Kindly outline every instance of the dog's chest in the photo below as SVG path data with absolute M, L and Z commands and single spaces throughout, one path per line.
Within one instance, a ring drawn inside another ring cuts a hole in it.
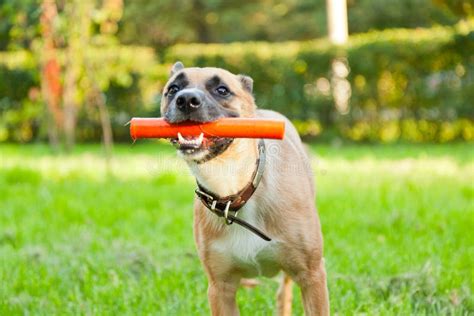
M 214 241 L 211 245 L 213 250 L 230 258 L 235 266 L 244 271 L 245 277 L 251 277 L 259 275 L 272 276 L 276 274 L 279 270 L 277 262 L 277 240 L 266 241 L 250 231 L 236 224 L 227 227 L 227 233 L 222 237 Z M 262 228 L 263 224 L 258 220 L 256 214 L 257 210 L 255 204 L 249 202 L 242 210 L 239 216 L 258 228 Z

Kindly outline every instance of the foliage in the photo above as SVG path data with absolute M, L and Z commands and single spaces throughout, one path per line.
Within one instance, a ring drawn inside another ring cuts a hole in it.
M 28 49 L 34 38 L 38 36 L 39 32 L 39 23 L 40 12 L 39 8 L 40 0 L 0 0 L 0 51 L 10 49 L 8 50 Z
M 473 140 L 471 132 L 474 115 L 472 104 L 474 85 L 474 57 L 471 53 L 474 48 L 474 21 L 460 23 L 453 27 L 438 27 L 430 29 L 404 30 L 389 30 L 352 36 L 348 44 L 342 48 L 331 47 L 326 40 L 318 40 L 302 42 L 270 43 L 255 42 L 251 43 L 213 44 L 209 45 L 193 44 L 178 45 L 171 48 L 166 56 L 168 63 L 179 59 L 188 65 L 206 66 L 214 65 L 251 75 L 255 82 L 255 95 L 259 106 L 275 109 L 294 119 L 305 120 L 311 119 L 319 121 L 324 129 L 336 125 L 344 136 L 356 140 L 391 141 L 402 139 L 418 141 L 408 133 L 395 132 L 389 137 L 384 136 L 379 127 L 396 123 L 398 131 L 410 125 L 419 132 L 424 133 L 419 127 L 424 125 L 423 121 L 432 121 L 438 131 L 445 120 L 458 127 L 457 119 L 465 119 L 461 125 L 466 132 L 457 131 L 451 139 Z M 348 115 L 338 115 L 332 107 L 330 63 L 332 59 L 342 56 L 346 59 L 351 70 L 348 79 L 352 87 L 351 110 Z M 346 129 L 362 124 L 369 130 L 360 137 Z M 423 138 L 432 141 L 445 141 L 445 132 L 435 132 L 432 137 Z M 413 125 L 401 123 L 413 120 L 418 122 Z
M 257 1 L 195 0 L 191 1 L 175 0 L 151 1 L 139 0 L 126 5 L 124 19 L 120 33 L 121 40 L 127 43 L 135 43 L 153 46 L 159 48 L 178 42 L 227 42 L 239 40 L 268 40 L 272 41 L 288 39 L 289 36 L 299 39 L 305 39 L 320 36 L 325 33 L 325 8 L 324 1 L 305 0 L 301 1 Z
M 460 139 L 459 140 L 474 141 L 474 124 L 472 120 L 464 119 L 443 121 L 437 120 L 428 120 L 422 119 L 418 120 L 412 119 L 403 119 L 401 120 L 386 120 L 371 122 L 363 120 L 357 121 L 349 125 L 341 125 L 341 132 L 345 137 L 354 141 L 364 141 L 388 143 L 400 140 L 417 143 L 426 142 L 440 142 L 442 143 Z
M 410 28 L 423 27 L 435 25 L 441 25 L 454 24 L 458 19 L 458 15 L 447 7 L 435 5 L 437 0 L 399 0 L 395 1 L 389 0 L 376 1 L 368 0 L 348 0 L 348 10 L 349 28 L 351 33 L 366 32 L 370 30 L 380 30 L 397 27 Z
M 199 0 L 188 1 L 180 0 L 165 0 L 157 1 L 137 0 L 126 4 L 120 37 L 123 42 L 131 44 L 150 45 L 159 49 L 170 44 L 196 42 L 206 43 L 211 42 L 256 41 L 270 41 L 305 40 L 327 35 L 325 0 L 291 0 L 275 1 L 259 0 L 255 1 Z M 380 0 L 376 1 L 364 0 L 348 0 L 348 11 L 351 33 L 364 32 L 374 29 L 401 27 L 426 27 L 435 24 L 453 24 L 457 20 L 455 14 L 445 6 L 437 6 L 430 0 Z
M 465 17 L 470 17 L 474 16 L 474 4 L 469 0 L 433 0 L 433 2 L 439 6 L 439 7 L 447 9 L 453 13 L 458 16 Z
M 145 45 L 160 49 L 178 43 L 200 42 L 205 43 L 211 42 L 254 41 L 272 41 L 305 40 L 327 35 L 325 0 L 281 0 L 277 1 L 259 0 L 230 1 L 226 0 L 163 0 L 157 1 L 135 0 L 125 2 L 123 19 L 119 28 L 119 37 L 121 42 L 130 45 Z M 470 0 L 380 0 L 376 1 L 366 0 L 347 0 L 350 32 L 354 33 L 398 27 L 428 27 L 434 25 L 445 25 L 454 24 L 458 18 L 472 16 L 473 7 Z M 39 32 L 38 23 L 40 12 L 40 0 L 0 0 L 0 50 L 11 49 L 27 49 Z M 70 1 L 58 0 L 57 5 L 61 11 Z M 103 13 L 94 13 L 94 19 L 104 17 Z M 67 27 L 67 21 L 61 21 L 61 27 Z M 65 42 L 60 39 L 57 44 L 61 45 Z
M 106 169 L 100 146 L 79 146 L 72 155 L 52 155 L 46 146 L 0 145 L 0 278 L 0 315 L 30 314 L 67 315 L 88 314 L 113 315 L 121 314 L 190 315 L 208 315 L 205 274 L 198 260 L 192 234 L 192 202 L 195 183 L 186 171 L 186 165 L 176 159 L 172 145 L 116 145 L 113 164 Z M 468 144 L 414 146 L 317 146 L 309 149 L 318 155 L 312 159 L 318 190 L 317 203 L 325 239 L 325 256 L 333 314 L 402 315 L 469 315 L 474 313 L 472 266 L 474 255 L 471 238 L 474 216 L 472 183 L 474 168 Z M 263 278 L 255 289 L 240 289 L 238 300 L 243 315 L 271 314 L 275 307 L 276 280 Z M 302 315 L 300 292 L 294 287 L 294 315 Z
M 441 142 L 457 140 L 473 140 L 473 126 L 474 110 L 471 103 L 474 98 L 474 58 L 471 53 L 474 49 L 474 22 L 466 21 L 451 27 L 410 30 L 400 29 L 366 33 L 352 36 L 347 46 L 337 49 L 324 40 L 300 41 L 276 43 L 256 42 L 221 44 L 185 44 L 173 46 L 164 54 L 162 62 L 158 62 L 150 48 L 129 46 L 118 46 L 107 48 L 89 48 L 85 53 L 95 69 L 99 69 L 95 78 L 106 93 L 109 103 L 116 139 L 129 140 L 124 124 L 133 116 L 158 116 L 159 91 L 166 81 L 170 64 L 180 59 L 188 66 L 219 66 L 254 77 L 257 104 L 261 107 L 275 109 L 292 118 L 300 133 L 307 138 L 337 136 L 357 141 L 390 142 L 399 140 Z M 28 100 L 27 90 L 38 85 L 35 62 L 30 53 L 20 51 L 13 53 L 0 53 L 0 74 L 5 80 L 0 81 L 2 100 L 0 111 L 15 111 L 21 103 Z M 351 70 L 348 79 L 352 86 L 351 109 L 349 115 L 340 115 L 334 109 L 331 91 L 331 73 L 329 67 L 331 60 L 338 56 L 346 56 Z M 86 118 L 83 112 L 79 119 L 79 140 L 97 139 L 98 117 Z M 0 120 L 0 139 L 29 141 L 15 137 L 15 131 L 23 126 L 20 121 L 9 121 L 5 115 Z M 20 76 L 21 84 L 13 84 L 6 77 Z M 31 137 L 37 137 L 36 129 L 31 128 Z M 60 60 L 64 61 L 64 55 L 60 51 Z M 37 122 L 42 118 L 38 116 L 33 121 Z
M 145 111 L 148 115 L 154 110 L 150 108 L 156 89 L 160 87 L 155 83 L 159 80 L 164 81 L 163 76 L 167 71 L 166 67 L 156 63 L 152 49 L 144 47 L 133 47 L 119 46 L 106 48 L 90 47 L 83 52 L 96 74 L 94 79 L 105 92 L 107 97 L 112 104 L 110 108 L 113 124 L 119 137 L 126 137 L 123 126 L 134 113 L 139 114 Z M 39 88 L 38 60 L 34 58 L 32 52 L 22 51 L 6 53 L 0 52 L 0 141 L 8 140 L 26 142 L 38 137 L 45 138 L 37 127 L 43 118 L 41 115 L 43 107 L 36 92 Z M 89 107 L 84 107 L 79 114 L 79 140 L 99 139 L 100 135 L 98 130 L 100 125 L 96 112 Z M 36 115 L 28 119 L 21 117 L 24 111 L 22 107 L 29 104 L 35 108 Z M 18 133 L 19 129 L 27 127 L 34 132 L 25 134 Z M 59 60 L 63 65 L 65 60 L 65 51 L 59 51 Z M 18 137 L 20 134 L 28 137 Z

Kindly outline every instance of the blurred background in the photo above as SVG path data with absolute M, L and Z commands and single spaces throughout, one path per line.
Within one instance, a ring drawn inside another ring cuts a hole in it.
M 207 281 L 196 254 L 192 233 L 192 207 L 195 181 L 170 144 L 158 141 L 139 141 L 132 145 L 126 124 L 132 116 L 158 117 L 161 92 L 172 64 L 179 59 L 187 66 L 218 66 L 253 77 L 257 106 L 279 111 L 292 119 L 307 147 L 318 188 L 317 203 L 325 239 L 325 257 L 333 315 L 474 315 L 474 183 L 474 3 L 470 0 L 150 0 L 0 0 L 0 315 L 58 314 L 65 315 L 209 315 L 206 297 Z M 239 290 L 238 301 L 243 315 L 269 315 L 275 308 L 276 279 L 261 279 L 256 287 Z M 299 291 L 294 288 L 294 315 L 303 314 Z
M 303 137 L 309 140 L 325 140 L 344 139 L 359 142 L 387 143 L 401 141 L 420 143 L 431 142 L 472 141 L 474 137 L 474 39 L 473 2 L 458 0 L 422 0 L 384 1 L 347 0 L 347 14 L 335 6 L 334 20 L 328 19 L 329 9 L 324 0 L 250 1 L 198 0 L 125 1 L 121 0 L 42 1 L 38 0 L 0 0 L 0 141 L 25 143 L 49 140 L 52 146 L 70 148 L 77 142 L 113 141 L 129 142 L 127 129 L 122 127 L 133 116 L 158 116 L 160 94 L 171 64 L 179 59 L 189 66 L 216 66 L 252 76 L 255 82 L 255 94 L 258 106 L 278 110 L 292 119 Z M 338 33 L 332 40 L 328 37 L 331 22 Z M 345 38 L 346 28 L 350 36 Z

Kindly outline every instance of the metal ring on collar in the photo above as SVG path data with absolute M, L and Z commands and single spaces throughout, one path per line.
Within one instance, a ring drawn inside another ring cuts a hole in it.
M 228 218 L 230 203 L 231 205 L 231 201 L 228 201 L 226 204 L 226 206 L 224 212 L 224 219 L 226 224 L 229 225 L 233 223 L 233 220 L 231 220 Z

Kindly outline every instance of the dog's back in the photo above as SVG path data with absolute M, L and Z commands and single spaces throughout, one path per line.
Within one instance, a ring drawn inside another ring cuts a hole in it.
M 313 201 L 315 193 L 314 178 L 311 166 L 310 158 L 306 149 L 304 146 L 296 129 L 289 119 L 277 112 L 270 110 L 257 109 L 256 113 L 256 117 L 283 120 L 285 121 L 285 136 L 283 141 L 277 140 L 266 140 L 271 154 L 273 150 L 280 152 L 279 147 L 282 146 L 288 147 L 289 152 L 294 152 L 295 156 L 291 160 L 286 162 L 287 163 L 292 164 L 295 169 L 300 168 L 302 180 L 308 182 L 308 186 L 311 188 L 313 195 Z

